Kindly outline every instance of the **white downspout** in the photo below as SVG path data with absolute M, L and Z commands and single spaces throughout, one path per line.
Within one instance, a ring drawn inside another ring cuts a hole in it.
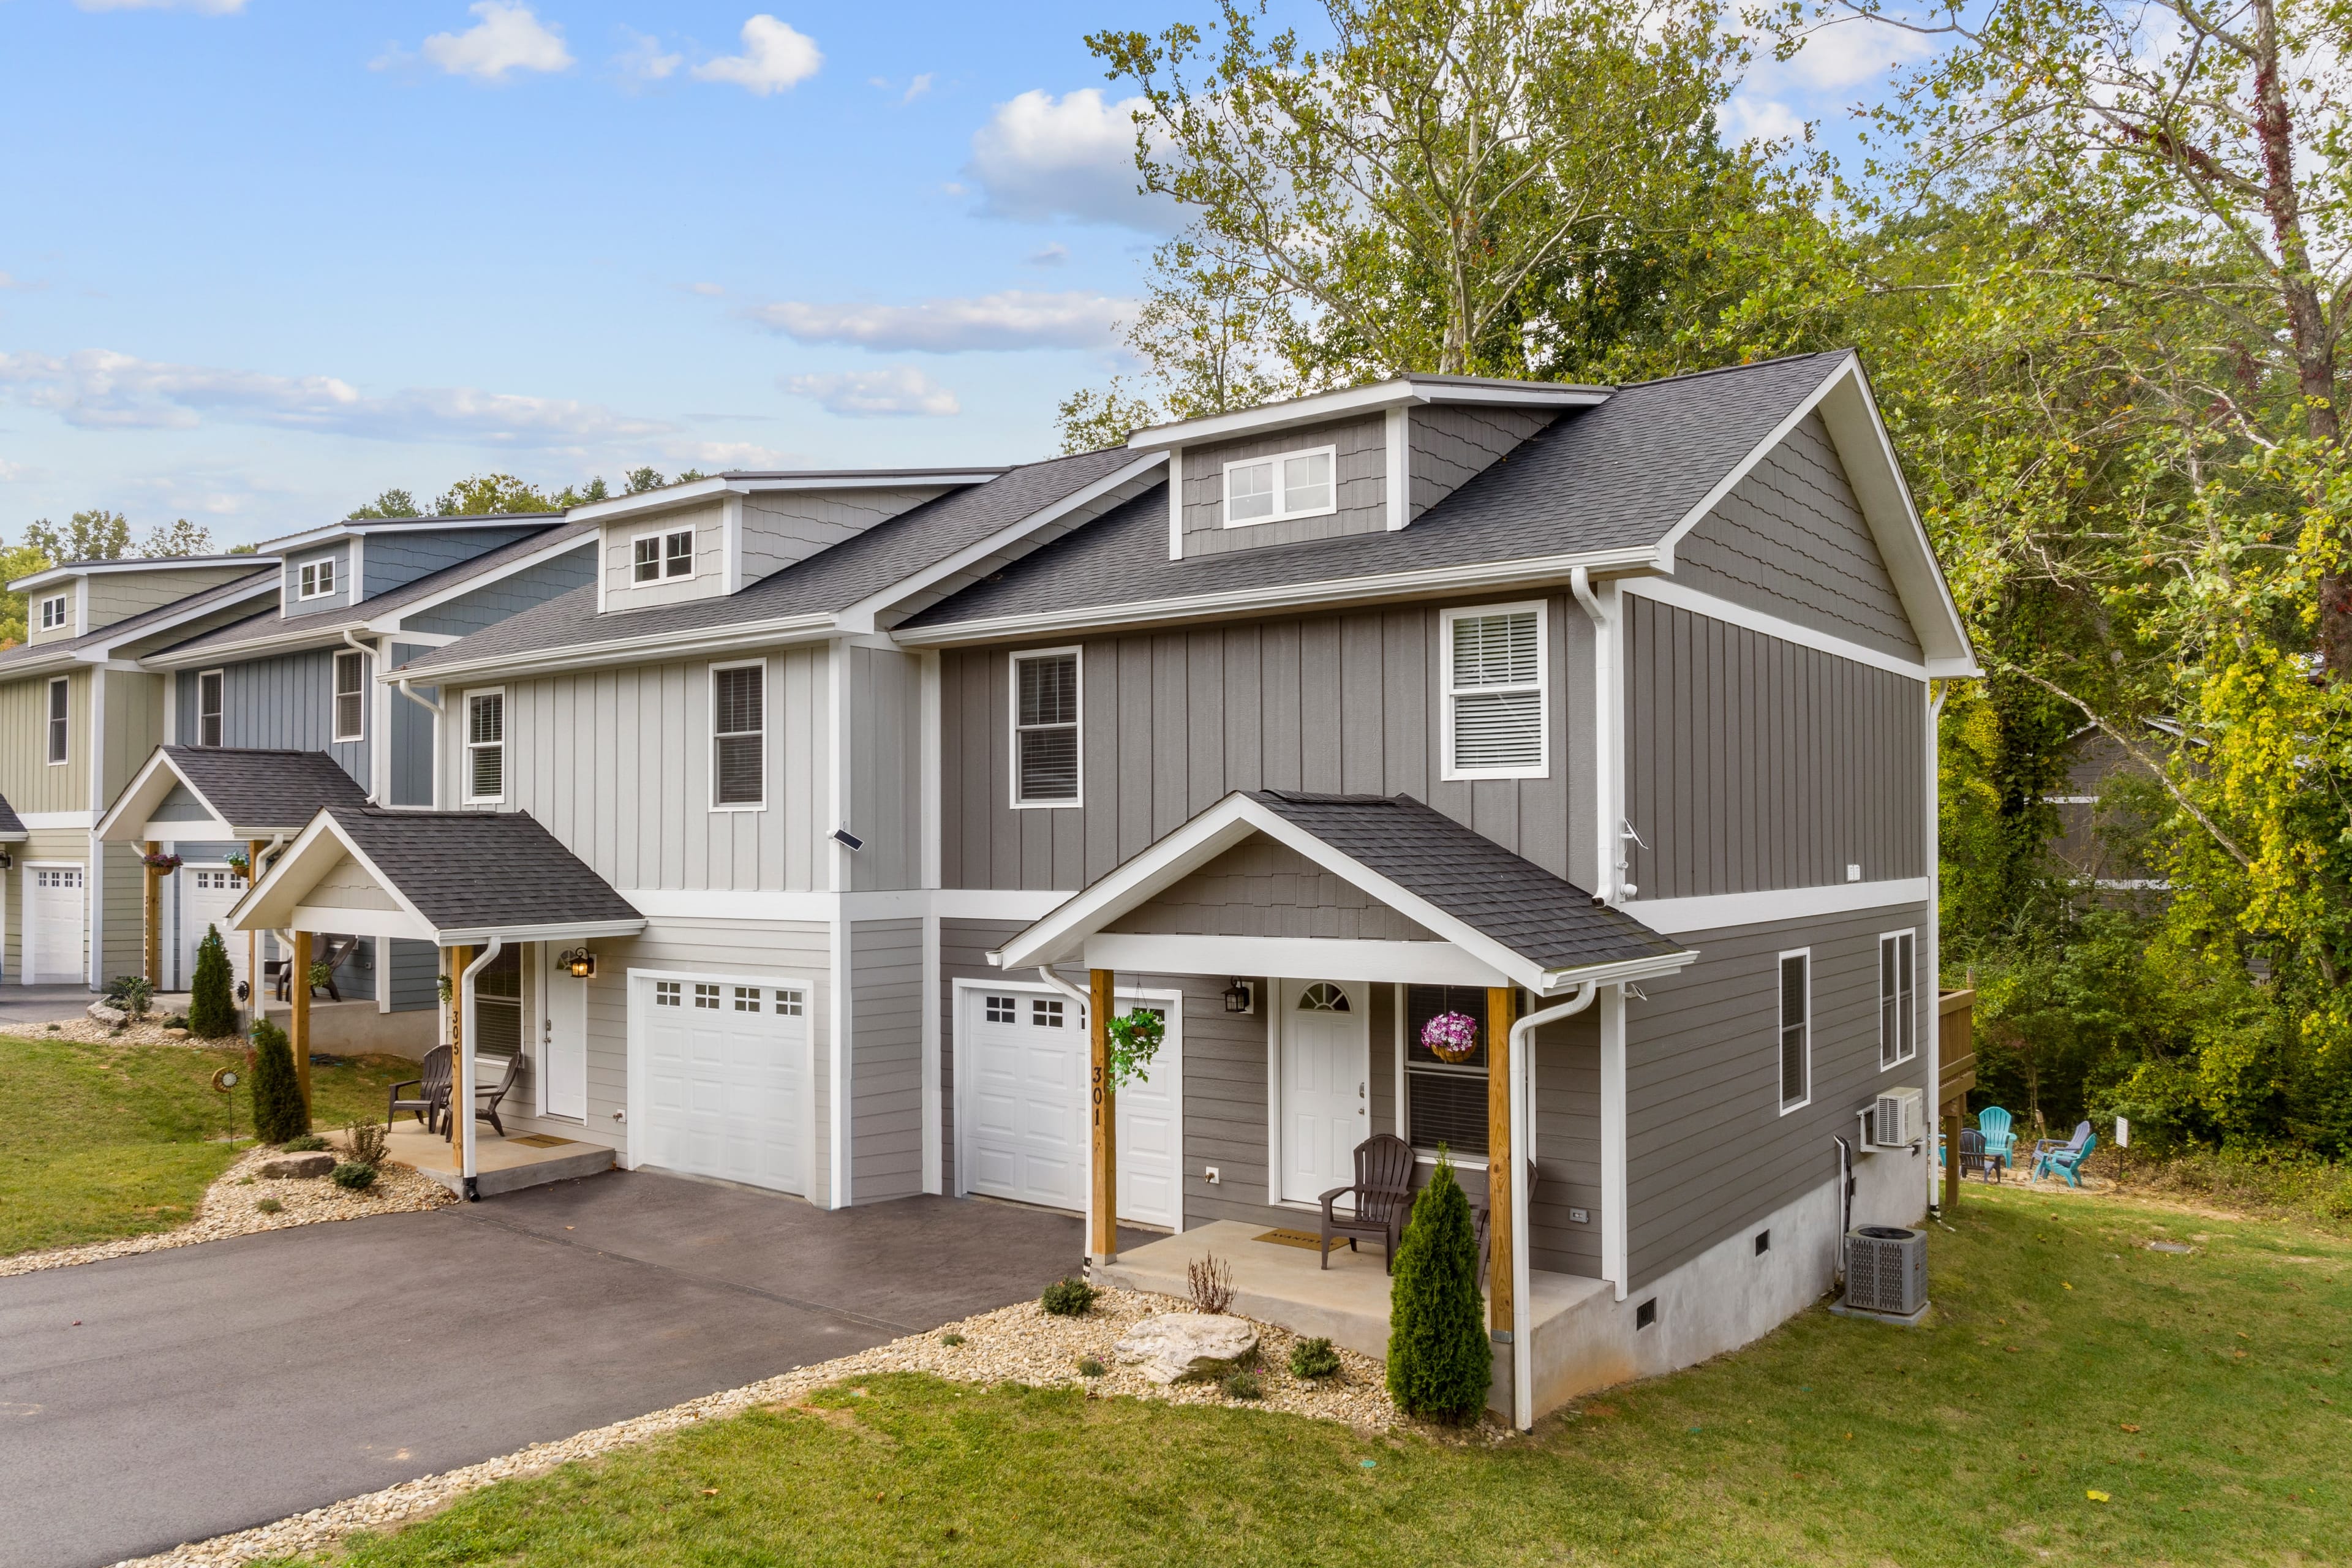
M 381 804 L 382 786 L 381 782 L 388 750 L 383 743 L 385 737 L 379 735 L 370 736 L 369 710 L 374 704 L 363 700 L 362 724 L 362 735 L 370 741 L 370 763 L 366 803 L 373 807 Z M 362 666 L 364 672 L 381 661 L 375 650 L 360 642 L 349 626 L 341 631 L 341 639 L 349 648 L 361 654 L 366 662 Z M 362 692 L 368 692 L 374 684 L 372 680 L 363 678 Z M 331 702 L 335 695 L 331 689 Z
M 1593 748 L 1597 854 L 1593 896 L 1600 903 L 1613 904 L 1619 900 L 1619 861 L 1622 851 L 1617 831 L 1622 816 L 1619 800 L 1617 655 L 1613 618 L 1591 585 L 1588 569 L 1580 565 L 1571 570 L 1571 586 L 1574 595 L 1593 624 L 1595 706 Z
M 460 1038 L 457 1076 L 457 1081 L 452 1113 L 462 1144 L 461 1170 L 465 1199 L 478 1202 L 476 1122 L 473 1106 L 476 1085 L 478 1010 L 476 975 L 500 954 L 504 938 L 492 937 L 478 958 L 464 970 L 459 980 Z
M 1514 1321 L 1512 1347 L 1512 1420 L 1516 1430 L 1530 1430 L 1533 1425 L 1532 1398 L 1531 1266 L 1529 1257 L 1530 1200 L 1528 1158 L 1532 1121 L 1532 1036 L 1538 1027 L 1583 1011 L 1598 994 L 1598 984 L 1586 980 L 1570 1000 L 1517 1019 L 1509 1032 L 1511 1148 L 1510 1181 Z
M 1053 973 L 1051 968 L 1040 965 L 1035 972 L 1045 984 L 1068 999 L 1077 1008 L 1077 1018 L 1081 1027 L 1090 1029 L 1092 1024 L 1087 1016 L 1089 1005 L 1089 995 Z M 1090 1249 L 1094 1235 L 1092 1205 L 1095 1184 L 1089 1173 L 1087 1190 L 1085 1245 Z M 1115 1176 L 1112 1185 L 1115 1193 L 1117 1185 Z
M 1935 1149 L 1942 1126 L 1940 1042 L 1940 892 L 1939 871 L 1939 718 L 1949 689 L 1936 690 L 1929 703 L 1926 728 L 1925 826 L 1925 869 L 1930 882 L 1923 968 L 1930 984 L 1926 1005 L 1927 1099 L 1937 1124 L 1928 1130 L 1928 1148 Z M 1927 1211 L 1940 1216 L 1939 1162 L 1927 1161 Z M 1958 1158 L 1956 1147 L 1945 1151 L 1946 1161 Z

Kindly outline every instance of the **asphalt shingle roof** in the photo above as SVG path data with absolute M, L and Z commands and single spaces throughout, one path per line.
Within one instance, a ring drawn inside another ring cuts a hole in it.
M 142 629 L 185 613 L 232 603 L 277 585 L 280 569 L 274 563 L 268 568 L 195 593 L 70 639 L 19 646 L 0 651 L 0 675 L 5 675 L 9 665 L 33 662 L 100 643 L 115 643 L 136 637 Z
M 0 839 L 16 840 L 26 837 L 28 833 L 23 823 L 4 796 L 0 796 Z
M 527 813 L 424 812 L 338 805 L 328 808 L 334 822 L 439 931 L 640 921 L 640 912 Z
M 367 792 L 326 752 L 312 751 L 172 746 L 162 748 L 179 775 L 226 820 L 236 826 L 293 834 L 308 825 L 320 808 L 332 805 L 365 806 Z
M 1802 356 L 1623 386 L 1597 406 L 1567 412 L 1402 530 L 1169 560 L 1164 484 L 905 622 L 908 630 L 1053 610 L 1157 601 L 1274 584 L 1328 581 L 1457 564 L 1485 563 L 1655 543 L 1848 357 L 1843 352 Z
M 1595 904 L 1591 894 L 1409 795 L 1329 795 L 1286 791 L 1253 791 L 1250 797 L 1318 839 L 1547 970 L 1560 971 L 1681 953 L 1682 946 L 1617 909 Z
M 836 613 L 1006 528 L 1135 461 L 1139 454 L 1116 448 L 1024 465 L 988 481 L 950 491 L 770 575 L 731 595 L 635 610 L 597 612 L 594 586 L 578 589 L 408 662 L 403 669 L 420 673 L 441 664 L 526 655 L 612 640 L 672 633 L 689 634 L 797 615 Z

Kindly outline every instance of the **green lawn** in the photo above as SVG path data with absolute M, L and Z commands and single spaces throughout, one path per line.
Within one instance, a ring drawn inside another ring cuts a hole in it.
M 1934 1230 L 1935 1327 L 1907 1331 L 1808 1312 L 1754 1347 L 1700 1368 L 1605 1395 L 1502 1448 L 1359 1437 L 1334 1425 L 1237 1408 L 1174 1406 L 1009 1387 L 985 1391 L 918 1376 L 877 1377 L 817 1397 L 825 1413 L 760 1413 L 478 1494 L 401 1533 L 352 1542 L 348 1560 L 365 1568 L 432 1563 L 2236 1563 L 2352 1560 L 2352 1389 L 2342 1372 L 2352 1294 L 2352 1244 L 2280 1224 L 2206 1219 L 2107 1199 L 1969 1190 L 1952 1232 Z M 2155 1255 L 2137 1243 L 2195 1236 L 2190 1256 Z
M 208 1082 L 218 1067 L 244 1062 L 244 1051 L 95 1045 L 0 1036 L 0 1256 L 136 1236 L 171 1228 L 188 1220 L 205 1188 L 248 1144 L 226 1144 L 229 1107 Z M 320 1131 L 331 1131 L 352 1121 L 381 1119 L 389 1084 L 413 1072 L 413 1066 L 395 1057 L 362 1057 L 313 1072 L 314 1121 Z M 250 1137 L 250 1099 L 241 1087 L 235 1097 L 237 1128 Z

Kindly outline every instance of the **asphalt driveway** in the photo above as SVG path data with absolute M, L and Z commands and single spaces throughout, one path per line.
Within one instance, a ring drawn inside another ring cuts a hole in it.
M 0 1279 L 0 1565 L 23 1568 L 108 1563 L 278 1518 L 837 1356 L 1035 1294 L 1081 1261 L 1078 1219 L 982 1201 L 924 1197 L 827 1214 L 798 1201 L 651 1173 L 620 1172 L 433 1212 L 329 1224 Z

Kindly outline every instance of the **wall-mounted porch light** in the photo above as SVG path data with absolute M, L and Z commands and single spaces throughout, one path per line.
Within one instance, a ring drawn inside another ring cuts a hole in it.
M 557 961 L 572 977 L 584 980 L 595 978 L 597 963 L 596 955 L 585 946 L 559 953 Z
M 1255 996 L 1254 982 L 1236 977 L 1223 994 L 1225 1013 L 1238 1015 L 1247 1015 L 1254 1013 Z
M 0 850 L 0 873 L 4 873 L 13 868 L 13 862 L 11 856 L 5 850 Z

